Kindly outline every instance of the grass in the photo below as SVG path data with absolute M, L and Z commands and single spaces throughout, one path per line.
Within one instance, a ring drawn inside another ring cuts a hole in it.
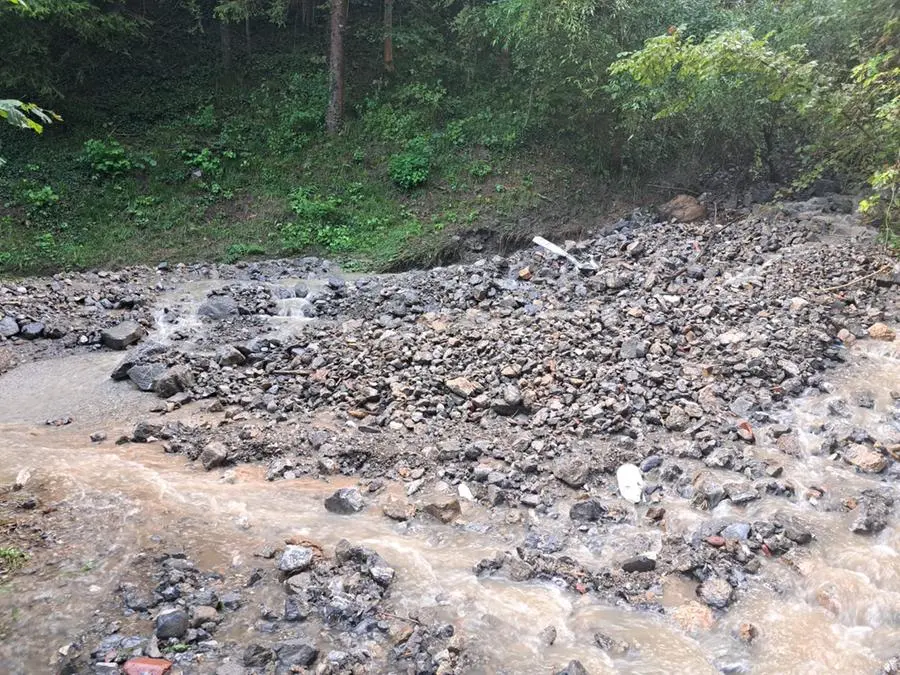
M 13 571 L 21 568 L 24 564 L 28 557 L 25 552 L 15 547 L 0 547 L 0 571 Z
M 133 104 L 127 96 L 118 96 L 114 107 L 102 113 L 89 109 L 49 129 L 40 137 L 0 128 L 0 141 L 7 164 L 0 172 L 0 274 L 22 275 L 76 268 L 117 267 L 135 263 L 222 261 L 312 253 L 326 255 L 360 270 L 380 270 L 427 259 L 462 230 L 511 225 L 541 205 L 538 189 L 558 176 L 519 140 L 523 135 L 514 118 L 498 119 L 485 109 L 469 110 L 458 101 L 447 109 L 467 111 L 445 120 L 424 103 L 423 84 L 410 96 L 408 87 L 357 104 L 342 133 L 330 138 L 321 129 L 326 96 L 324 70 L 305 61 L 305 72 L 269 76 L 250 88 L 222 88 L 218 83 L 186 75 L 183 83 L 167 86 L 174 114 L 134 121 L 123 106 Z

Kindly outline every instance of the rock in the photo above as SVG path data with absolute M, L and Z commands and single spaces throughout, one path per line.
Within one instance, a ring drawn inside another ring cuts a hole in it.
M 447 389 L 453 394 L 462 398 L 467 399 L 472 397 L 483 391 L 483 387 L 479 384 L 463 377 L 446 380 L 444 383 Z
M 640 555 L 625 560 L 622 564 L 622 570 L 626 572 L 646 572 L 653 571 L 656 567 L 656 560 L 648 556 Z
M 221 618 L 214 606 L 203 605 L 199 605 L 192 608 L 192 615 L 191 626 L 195 628 L 199 627 L 206 623 L 218 623 Z
M 45 327 L 43 323 L 39 322 L 29 322 L 22 325 L 19 331 L 19 337 L 29 340 L 39 339 L 42 335 Z
M 101 340 L 104 345 L 111 349 L 118 350 L 123 350 L 130 345 L 137 342 L 146 335 L 146 330 L 139 324 L 133 321 L 124 321 L 111 328 L 106 329 L 101 332 Z
M 556 673 L 556 675 L 589 675 L 588 671 L 584 667 L 579 660 L 571 660 L 566 667 Z
M 415 514 L 416 510 L 415 506 L 403 499 L 392 497 L 383 505 L 383 513 L 389 518 L 399 521 L 405 521 L 411 519 Z
M 633 504 L 639 504 L 642 498 L 644 486 L 643 476 L 641 471 L 637 466 L 627 463 L 618 467 L 616 472 L 617 486 L 619 492 L 622 497 Z
M 211 296 L 198 307 L 197 313 L 199 317 L 205 318 L 216 321 L 219 321 L 238 314 L 238 305 L 234 298 L 227 296 Z
M 616 655 L 623 655 L 629 650 L 630 646 L 628 643 L 614 638 L 602 632 L 595 632 L 593 638 L 596 645 L 603 651 Z
M 583 487 L 587 480 L 589 474 L 590 468 L 586 461 L 580 457 L 564 457 L 555 462 L 553 468 L 553 473 L 555 477 L 570 487 L 577 489 Z
M 202 466 L 208 471 L 226 464 L 228 460 L 228 449 L 221 441 L 210 441 L 204 448 L 199 457 Z
M 194 384 L 194 379 L 193 374 L 189 366 L 185 365 L 178 365 L 167 369 L 156 378 L 153 383 L 153 389 L 160 398 L 169 398 L 177 393 L 189 390 Z
M 789 540 L 801 545 L 809 544 L 812 539 L 812 533 L 802 522 L 793 517 L 780 514 L 776 514 L 776 523 L 782 527 L 784 536 Z
M 263 667 L 274 659 L 275 653 L 270 649 L 257 643 L 251 643 L 244 650 L 242 659 L 244 666 L 254 668 Z
M 592 498 L 579 501 L 574 503 L 571 507 L 569 512 L 569 516 L 571 520 L 582 522 L 596 522 L 603 518 L 607 513 L 607 509 L 599 500 Z
M 879 322 L 870 326 L 867 331 L 870 337 L 877 340 L 892 341 L 896 338 L 896 331 L 885 324 Z
M 874 495 L 861 497 L 856 509 L 856 515 L 850 526 L 851 531 L 858 534 L 871 534 L 879 532 L 887 526 L 888 518 L 893 500 L 888 501 L 882 497 Z
M 740 623 L 738 635 L 741 641 L 748 644 L 752 643 L 758 636 L 758 628 L 753 624 L 748 622 Z
M 169 609 L 163 611 L 157 616 L 155 634 L 159 639 L 180 638 L 185 635 L 189 627 L 189 619 L 187 613 L 182 609 Z
M 125 675 L 164 675 L 169 672 L 173 664 L 172 662 L 165 659 L 144 657 L 139 657 L 130 659 L 124 663 L 123 667 Z
M 7 338 L 15 336 L 19 331 L 19 327 L 17 321 L 11 316 L 5 315 L 0 321 L 0 337 Z
M 879 473 L 885 469 L 888 463 L 887 458 L 880 453 L 866 446 L 858 444 L 854 444 L 844 451 L 843 456 L 846 461 L 867 473 Z
M 226 366 L 240 365 L 245 363 L 246 359 L 243 353 L 233 346 L 223 346 L 216 350 L 216 361 L 219 365 Z
M 131 380 L 141 391 L 153 391 L 154 383 L 165 371 L 164 364 L 154 363 L 143 365 L 136 365 L 130 368 L 127 372 L 127 378 Z
M 275 653 L 280 664 L 288 666 L 309 667 L 316 661 L 319 655 L 319 650 L 306 642 L 297 640 L 283 642 L 275 646 Z
M 313 549 L 303 546 L 295 545 L 287 545 L 280 559 L 278 569 L 283 572 L 289 575 L 305 571 L 311 566 L 314 558 L 314 553 Z
M 689 223 L 702 219 L 706 217 L 706 208 L 694 197 L 682 194 L 677 196 L 662 206 L 658 207 L 658 211 L 661 217 L 667 220 L 674 219 L 680 222 Z
M 461 516 L 461 508 L 458 499 L 446 499 L 428 504 L 423 508 L 423 512 L 428 514 L 445 524 L 453 521 Z
M 741 522 L 733 523 L 724 528 L 720 533 L 722 537 L 728 540 L 737 540 L 742 541 L 747 539 L 749 535 L 751 527 L 749 523 Z
M 345 515 L 352 514 L 361 511 L 365 505 L 363 498 L 358 489 L 350 487 L 346 488 L 341 488 L 324 500 L 325 507 L 329 512 Z
M 684 431 L 690 423 L 690 418 L 686 412 L 681 406 L 675 405 L 670 407 L 669 412 L 663 423 L 667 429 L 671 431 Z
M 710 608 L 696 601 L 692 601 L 684 605 L 677 607 L 672 613 L 673 618 L 685 632 L 692 633 L 704 631 L 708 631 L 713 627 L 715 620 L 712 612 Z
M 553 645 L 557 638 L 557 629 L 553 626 L 547 626 L 539 632 L 538 639 L 542 645 L 548 647 Z
M 698 592 L 701 599 L 708 605 L 715 608 L 722 609 L 726 607 L 731 601 L 733 594 L 733 589 L 729 583 L 724 579 L 720 577 L 711 577 L 705 581 L 701 585 Z
M 695 506 L 712 510 L 725 498 L 725 489 L 710 472 L 701 472 L 693 480 L 694 495 L 692 502 Z
M 620 357 L 623 359 L 634 359 L 643 358 L 646 356 L 648 349 L 648 342 L 638 337 L 633 337 L 623 341 L 620 351 Z

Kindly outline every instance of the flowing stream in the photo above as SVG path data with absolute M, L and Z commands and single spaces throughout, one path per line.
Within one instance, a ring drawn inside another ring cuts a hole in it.
M 12 618 L 9 635 L 0 646 L 0 671 L 30 673 L 48 672 L 50 656 L 93 621 L 101 599 L 114 594 L 118 578 L 144 546 L 158 540 L 178 541 L 199 565 L 222 570 L 252 562 L 253 550 L 296 534 L 330 547 L 343 538 L 375 548 L 398 572 L 391 594 L 391 610 L 400 613 L 428 610 L 454 624 L 483 657 L 484 672 L 547 673 L 577 657 L 591 673 L 685 673 L 748 672 L 763 674 L 873 673 L 900 649 L 900 536 L 894 520 L 876 536 L 851 534 L 852 513 L 814 508 L 808 501 L 764 498 L 743 509 L 743 519 L 763 518 L 777 509 L 796 511 L 817 535 L 793 569 L 772 560 L 779 587 L 753 589 L 707 630 L 687 632 L 668 616 L 624 610 L 544 584 L 477 579 L 472 565 L 519 542 L 524 529 L 470 503 L 463 504 L 464 526 L 451 527 L 423 521 L 400 525 L 382 516 L 376 505 L 350 518 L 327 513 L 322 498 L 349 480 L 267 482 L 261 466 L 245 465 L 223 472 L 206 472 L 182 456 L 165 454 L 158 445 L 113 444 L 156 401 L 107 376 L 121 355 L 101 352 L 25 364 L 0 377 L 0 484 L 10 484 L 24 467 L 49 496 L 72 512 L 71 523 L 53 532 L 52 562 L 41 571 L 20 575 L 0 589 L 0 612 Z M 846 366 L 827 375 L 833 391 L 795 400 L 782 421 L 801 431 L 799 452 L 792 456 L 762 445 L 756 452 L 776 458 L 798 485 L 798 496 L 812 486 L 837 499 L 877 485 L 879 478 L 861 475 L 816 451 L 820 438 L 805 431 L 824 418 L 830 399 L 866 391 L 875 399 L 873 408 L 854 408 L 851 422 L 875 435 L 897 436 L 898 418 L 890 390 L 900 388 L 900 343 L 865 342 L 853 347 Z M 675 607 L 693 601 L 693 584 L 672 577 L 664 581 L 666 606 Z M 671 530 L 688 530 L 709 515 L 668 503 Z M 634 647 L 615 659 L 593 646 L 592 634 L 598 629 Z M 743 622 L 755 623 L 761 635 L 751 646 L 734 638 Z M 550 625 L 559 631 L 554 646 L 543 646 L 538 633 Z M 110 437 L 103 444 L 90 444 L 89 434 L 102 428 Z M 70 415 L 73 423 L 57 428 L 43 422 Z M 187 420 L 204 414 L 189 406 L 180 412 Z M 230 628 L 232 638 L 252 630 L 240 625 Z M 298 313 L 295 302 L 286 302 L 285 314 Z M 180 329 L 196 328 L 183 320 Z M 726 506 L 715 515 L 729 515 Z

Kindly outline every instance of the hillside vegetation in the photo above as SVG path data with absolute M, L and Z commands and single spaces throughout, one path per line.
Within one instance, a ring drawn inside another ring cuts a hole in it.
M 0 272 L 13 274 L 136 262 L 226 260 L 316 252 L 365 268 L 386 269 L 450 261 L 470 233 L 499 247 L 514 246 L 535 231 L 565 233 L 615 210 L 615 203 L 640 200 L 647 186 L 676 186 L 697 192 L 724 181 L 730 191 L 762 184 L 800 191 L 821 183 L 862 194 L 861 208 L 893 239 L 900 159 L 900 18 L 891 0 L 749 0 L 741 3 L 688 0 L 496 0 L 492 1 L 398 0 L 316 3 L 311 0 L 4 0 L 0 6 L 0 115 L 13 123 L 0 129 Z

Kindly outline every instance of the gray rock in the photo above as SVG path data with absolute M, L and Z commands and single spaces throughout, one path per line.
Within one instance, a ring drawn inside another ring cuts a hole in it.
M 588 671 L 584 667 L 579 660 L 571 660 L 566 667 L 556 673 L 556 675 L 589 675 Z
M 241 365 L 241 364 L 245 363 L 246 359 L 243 353 L 233 346 L 221 346 L 216 353 L 216 360 L 220 365 L 225 366 Z
M 222 442 L 216 441 L 212 441 L 205 446 L 199 457 L 200 462 L 207 471 L 224 465 L 228 460 L 228 449 Z
M 597 499 L 591 498 L 589 499 L 576 502 L 570 508 L 569 516 L 571 520 L 583 522 L 595 522 L 604 517 L 607 512 L 606 507 Z
M 44 331 L 45 325 L 40 322 L 30 322 L 21 326 L 19 333 L 20 337 L 25 339 L 32 340 L 40 338 Z
M 436 501 L 428 504 L 423 508 L 423 512 L 435 518 L 443 523 L 449 523 L 453 521 L 461 515 L 461 507 L 459 501 L 453 498 Z
M 279 562 L 279 570 L 288 574 L 293 574 L 305 571 L 310 567 L 314 558 L 314 553 L 312 549 L 307 547 L 296 545 L 287 545 L 283 553 Z
M 361 511 L 365 505 L 363 498 L 358 489 L 354 488 L 341 488 L 326 499 L 324 503 L 327 510 L 331 512 L 345 515 L 355 513 Z
M 876 494 L 869 494 L 862 497 L 858 504 L 855 517 L 850 526 L 851 531 L 858 534 L 871 534 L 879 532 L 884 529 L 887 525 L 893 499 Z
M 169 398 L 177 393 L 189 390 L 194 384 L 194 379 L 193 374 L 189 366 L 185 365 L 178 365 L 167 369 L 156 378 L 153 383 L 153 389 L 160 398 Z
M 146 335 L 146 330 L 139 324 L 133 321 L 124 321 L 113 327 L 106 329 L 101 333 L 101 340 L 104 345 L 111 349 L 118 350 L 123 350 L 130 345 L 137 342 Z
M 133 367 L 137 365 L 145 365 L 145 362 L 152 357 L 166 352 L 168 348 L 160 343 L 153 341 L 147 341 L 129 352 L 117 366 L 111 374 L 111 378 L 115 380 L 123 380 L 128 378 L 128 371 Z
M 157 616 L 155 634 L 159 639 L 178 638 L 184 636 L 189 627 L 189 618 L 187 613 L 182 609 L 169 609 L 162 612 Z
M 541 630 L 538 637 L 542 645 L 549 647 L 553 645 L 557 638 L 557 629 L 553 626 L 548 626 Z
M 622 359 L 636 359 L 645 357 L 648 350 L 648 342 L 638 337 L 633 337 L 625 340 L 621 346 L 620 355 Z
M 416 511 L 415 506 L 411 504 L 404 499 L 392 497 L 383 505 L 383 513 L 389 518 L 393 520 L 402 521 L 408 520 L 414 516 Z
M 614 638 L 602 632 L 595 632 L 593 637 L 596 645 L 604 651 L 614 655 L 621 655 L 626 653 L 630 647 L 628 643 Z
M 270 649 L 257 643 L 251 643 L 245 649 L 243 655 L 243 664 L 247 667 L 263 667 L 275 658 L 275 653 Z
M 705 581 L 701 585 L 698 592 L 702 600 L 709 606 L 720 609 L 724 609 L 731 601 L 733 594 L 733 590 L 730 584 L 724 579 L 720 577 L 711 577 Z
M 163 364 L 155 363 L 154 364 L 140 365 L 132 366 L 127 372 L 127 377 L 142 391 L 153 391 L 154 382 L 159 378 L 166 369 Z
M 234 298 L 230 296 L 211 296 L 204 302 L 199 307 L 197 311 L 198 316 L 216 321 L 225 319 L 238 314 L 238 305 Z
M 742 541 L 748 538 L 751 527 L 749 523 L 743 522 L 737 522 L 729 525 L 722 530 L 720 534 L 726 539 L 733 540 L 738 540 Z
M 587 462 L 583 458 L 577 457 L 565 457 L 556 461 L 553 467 L 553 473 L 556 478 L 573 488 L 578 489 L 584 486 L 589 475 L 590 468 Z
M 283 642 L 275 646 L 275 650 L 279 663 L 288 666 L 294 666 L 307 667 L 312 665 L 317 659 L 319 655 L 319 650 L 307 643 L 299 640 Z
M 8 338 L 16 335 L 19 331 L 19 327 L 17 322 L 14 317 L 6 315 L 0 321 L 0 337 Z

